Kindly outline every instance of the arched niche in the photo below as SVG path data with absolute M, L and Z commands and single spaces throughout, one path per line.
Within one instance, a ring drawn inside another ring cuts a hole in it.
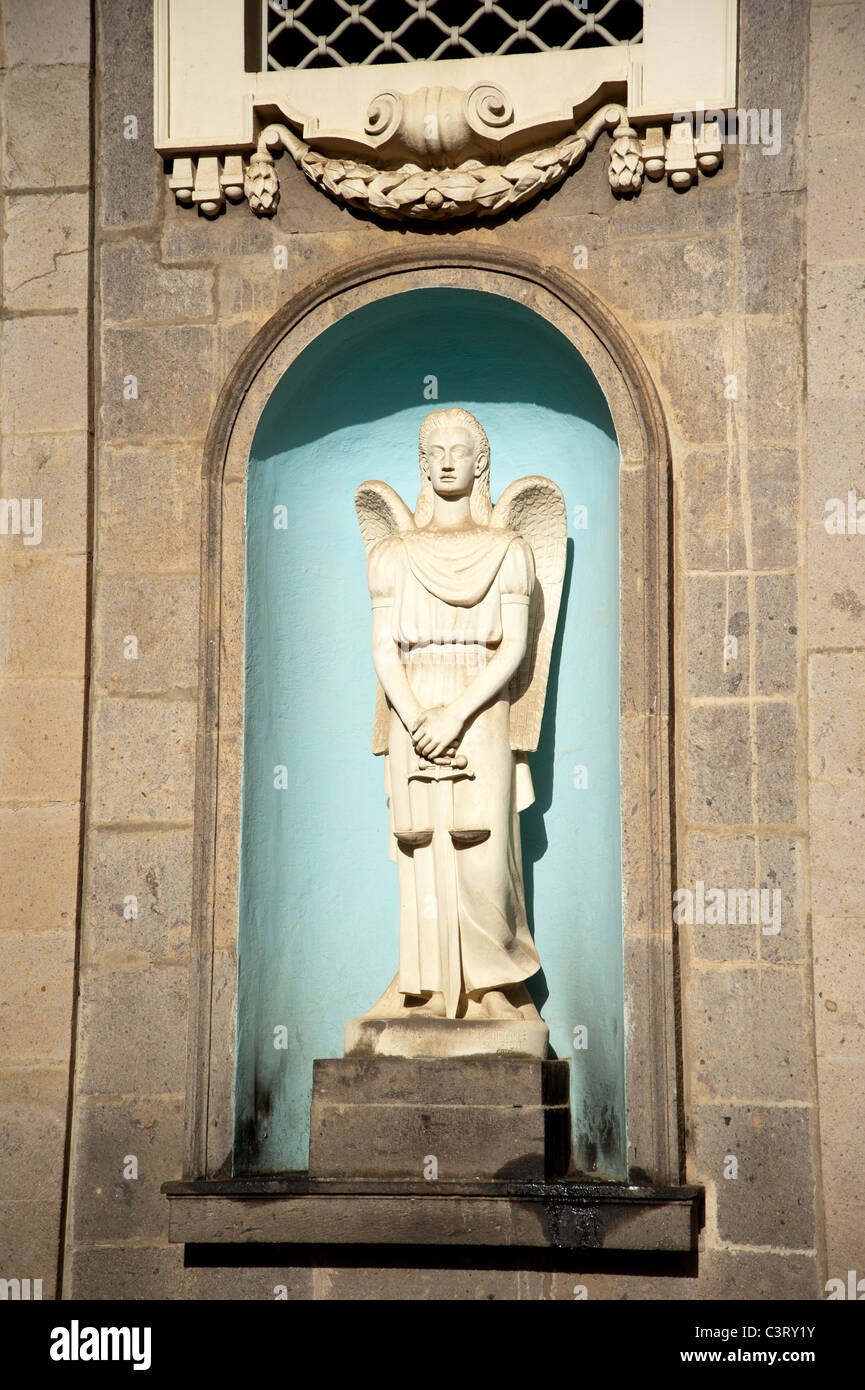
M 226 384 L 208 439 L 202 652 L 204 661 L 197 783 L 196 933 L 187 1177 L 213 1176 L 240 1173 L 303 1168 L 312 1056 L 341 1055 L 341 1026 L 374 999 L 396 967 L 396 891 L 386 853 L 380 762 L 368 752 L 373 692 L 363 558 L 352 507 L 353 488 L 367 476 L 382 476 L 414 500 L 417 424 L 429 408 L 424 378 L 438 376 L 438 402 L 474 407 L 491 434 L 494 496 L 524 472 L 550 473 L 564 488 L 569 508 L 588 507 L 588 527 L 572 527 L 567 607 L 560 624 L 558 669 L 535 771 L 540 804 L 522 818 L 529 893 L 545 976 L 535 981 L 557 1054 L 571 1057 L 577 1163 L 598 1176 L 674 1182 L 679 1178 L 670 897 L 667 695 L 667 447 L 655 390 L 631 342 L 596 298 L 526 258 L 463 249 L 459 252 L 386 256 L 317 286 L 291 302 L 257 335 Z M 289 790 L 273 788 L 275 766 L 289 767 Z M 288 530 L 274 528 L 274 506 L 288 506 Z M 573 1050 L 573 1029 L 587 1027 L 589 1047 Z M 286 1026 L 289 1048 L 273 1048 L 275 1027 Z M 328 576 L 321 547 L 340 551 Z M 344 721 L 331 740 L 326 730 L 340 710 Z M 588 768 L 588 787 L 575 786 L 581 766 Z M 593 647 L 596 666 L 579 677 Z M 303 649 L 313 669 L 296 665 Z

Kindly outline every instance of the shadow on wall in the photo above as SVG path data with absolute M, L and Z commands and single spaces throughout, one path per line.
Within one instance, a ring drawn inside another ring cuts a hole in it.
M 297 449 L 341 430 L 374 423 L 405 410 L 427 410 L 462 403 L 467 391 L 475 403 L 542 405 L 548 410 L 582 419 L 616 443 L 612 417 L 592 372 L 578 352 L 544 319 L 512 301 L 499 296 L 462 290 L 430 289 L 399 294 L 355 312 L 308 346 L 279 384 L 263 412 L 251 450 L 252 459 L 266 459 L 287 449 Z M 540 446 L 530 464 L 527 459 L 523 472 L 544 471 Z M 307 407 L 323 394 L 327 397 L 327 416 Z M 339 335 L 338 345 L 331 341 L 331 333 Z M 423 394 L 434 389 L 438 396 Z

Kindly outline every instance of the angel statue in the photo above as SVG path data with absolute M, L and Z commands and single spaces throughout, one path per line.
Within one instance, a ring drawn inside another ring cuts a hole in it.
M 385 787 L 389 810 L 389 854 L 397 864 L 400 908 L 399 974 L 364 1019 L 418 1017 L 541 1022 L 524 983 L 541 967 L 526 917 L 518 812 L 535 800 L 527 755 L 537 747 L 565 565 L 567 518 L 561 489 L 544 477 L 526 477 L 510 485 L 493 508 L 490 492 L 490 451 L 484 428 L 467 410 L 435 410 L 422 421 L 419 436 L 421 488 L 414 514 L 388 484 L 371 480 L 358 487 L 355 502 L 367 555 L 367 575 L 373 614 L 373 660 L 379 683 L 373 733 L 373 753 L 385 755 Z

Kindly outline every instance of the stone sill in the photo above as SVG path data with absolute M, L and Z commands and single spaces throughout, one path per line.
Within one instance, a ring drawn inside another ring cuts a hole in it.
M 169 1240 L 173 1243 L 206 1244 L 269 1243 L 292 1244 L 436 1245 L 575 1248 L 642 1251 L 696 1252 L 702 1208 L 702 1189 L 696 1186 L 658 1187 L 564 1179 L 552 1182 L 437 1180 L 434 1193 L 425 1181 L 316 1179 L 300 1174 L 282 1178 L 176 1181 L 162 1185 L 170 1207 Z

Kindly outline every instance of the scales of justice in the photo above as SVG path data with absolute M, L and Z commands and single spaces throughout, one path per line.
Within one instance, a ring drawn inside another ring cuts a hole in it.
M 420 493 L 413 512 L 386 482 L 370 481 L 358 487 L 355 502 L 367 556 L 367 580 L 372 608 L 372 657 L 378 683 L 371 750 L 384 757 L 388 852 L 396 865 L 399 889 L 399 972 L 368 1011 L 345 1027 L 345 1057 L 314 1062 L 310 1174 L 417 1177 L 421 1156 L 438 1146 L 442 1174 L 459 1177 L 546 1176 L 564 1171 L 569 1150 L 568 1061 L 546 1061 L 550 1036 L 524 984 L 541 968 L 526 916 L 518 813 L 534 801 L 528 754 L 538 746 L 565 567 L 568 516 L 561 490 L 548 479 L 531 475 L 511 484 L 492 505 L 489 443 L 481 423 L 463 408 L 432 411 L 419 426 Z

